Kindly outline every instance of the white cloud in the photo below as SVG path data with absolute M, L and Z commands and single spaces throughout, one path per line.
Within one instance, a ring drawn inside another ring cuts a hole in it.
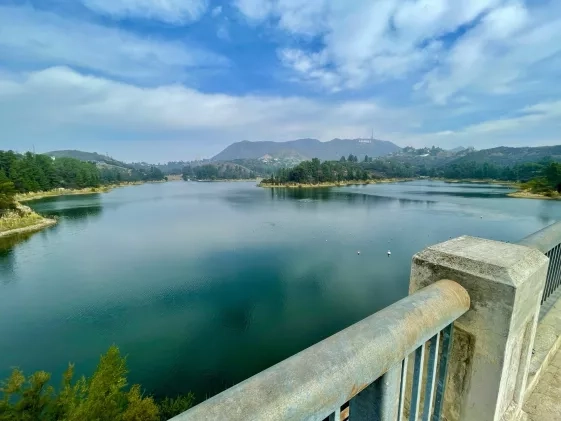
M 345 101 L 329 103 L 299 97 L 257 96 L 235 96 L 220 94 L 207 94 L 178 85 L 170 85 L 153 88 L 142 88 L 97 77 L 83 75 L 65 67 L 56 67 L 23 75 L 4 76 L 0 81 L 0 123 L 3 133 L 2 139 L 34 139 L 37 146 L 41 140 L 48 141 L 55 139 L 81 138 L 101 128 L 105 132 L 103 140 L 117 133 L 128 138 L 152 136 L 163 137 L 172 134 L 180 138 L 200 143 L 217 138 L 224 139 L 221 147 L 238 140 L 284 140 L 309 136 L 325 139 L 334 137 L 365 136 L 374 124 L 378 136 L 384 136 L 397 126 L 408 127 L 402 123 L 406 114 L 402 111 L 383 108 L 370 101 Z M 22 121 L 33 121 L 33 125 L 22 124 Z M 0 149 L 10 146 L 0 144 Z
M 111 16 L 117 18 L 140 18 L 157 20 L 172 24 L 183 24 L 198 20 L 206 11 L 208 7 L 208 0 L 81 0 L 84 5 L 93 11 Z
M 222 6 L 218 6 L 214 8 L 213 8 L 211 12 L 211 15 L 214 17 L 219 16 L 222 12 L 223 9 Z
M 94 145 L 120 144 L 119 138 L 153 142 L 147 150 L 153 149 L 169 141 L 180 142 L 190 154 L 181 158 L 212 155 L 232 142 L 244 139 L 253 140 L 286 140 L 304 137 L 313 137 L 326 140 L 336 137 L 358 137 L 368 135 L 373 126 L 378 138 L 391 140 L 401 145 L 439 145 L 445 147 L 472 145 L 480 148 L 509 144 L 527 144 L 530 138 L 535 144 L 560 142 L 559 131 L 561 123 L 561 101 L 538 103 L 520 109 L 517 117 L 484 121 L 464 127 L 457 127 L 458 121 L 449 120 L 443 130 L 430 131 L 434 122 L 441 120 L 441 110 L 427 107 L 395 109 L 382 106 L 371 100 L 351 100 L 329 101 L 293 96 L 289 97 L 249 95 L 241 96 L 205 93 L 179 85 L 169 85 L 152 88 L 142 88 L 93 76 L 86 76 L 65 67 L 56 67 L 23 75 L 0 74 L 0 124 L 3 134 L 0 140 L 0 149 L 15 147 L 7 141 L 16 139 L 23 144 L 33 142 L 38 149 L 47 150 L 70 140 L 75 148 L 81 147 L 79 142 L 84 139 L 90 142 L 90 149 L 99 149 Z M 150 161 L 150 156 L 134 156 Z M 30 120 L 34 124 L 21 124 Z
M 213 53 L 192 45 L 139 36 L 123 30 L 80 21 L 66 19 L 51 13 L 36 11 L 30 8 L 0 7 L 0 60 L 11 64 L 26 65 L 37 68 L 55 65 L 66 65 L 98 72 L 117 77 L 149 82 L 163 80 L 183 80 L 189 68 L 223 66 L 228 63 L 225 59 Z
M 273 5 L 271 1 L 255 0 L 236 0 L 235 3 L 237 8 L 242 12 L 244 16 L 250 20 L 256 21 L 260 21 L 267 18 L 270 14 L 272 10 Z
M 552 1 L 536 3 L 524 2 L 520 0 L 359 0 L 344 2 L 289 0 L 237 0 L 237 7 L 251 22 L 263 22 L 289 34 L 279 54 L 282 63 L 293 71 L 298 78 L 307 82 L 312 81 L 330 91 L 348 90 L 381 85 L 388 81 L 400 79 L 419 94 L 426 95 L 437 103 L 446 104 L 454 95 L 463 96 L 475 93 L 490 95 L 512 93 L 536 71 L 535 66 L 548 66 L 550 73 L 557 67 L 543 62 L 561 54 L 561 3 Z M 544 75 L 540 73 L 541 82 L 548 84 L 553 83 L 553 79 L 544 80 Z

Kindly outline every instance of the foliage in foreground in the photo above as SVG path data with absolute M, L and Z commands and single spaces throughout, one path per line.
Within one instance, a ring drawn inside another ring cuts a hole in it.
M 144 396 L 138 384 L 128 388 L 126 377 L 127 373 L 126 360 L 120 353 L 116 346 L 112 346 L 106 354 L 102 355 L 94 374 L 89 378 L 83 377 L 74 382 L 74 367 L 71 363 L 63 376 L 62 383 L 58 391 L 48 383 L 52 375 L 43 371 L 37 372 L 26 378 L 23 372 L 15 368 L 10 377 L 0 384 L 0 421 L 86 421 L 155 421 L 166 420 L 188 409 L 193 404 L 194 396 L 190 394 L 173 399 L 167 398 L 158 403 L 150 396 Z

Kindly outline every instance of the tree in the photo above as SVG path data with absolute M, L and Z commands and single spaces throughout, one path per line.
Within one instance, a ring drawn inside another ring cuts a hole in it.
M 14 198 L 16 193 L 14 184 L 8 179 L 4 173 L 0 169 L 0 216 L 7 210 L 15 208 L 15 203 Z
M 49 384 L 50 374 L 42 371 L 36 372 L 27 379 L 21 370 L 14 369 L 10 377 L 0 385 L 0 420 L 11 421 L 81 421 L 85 420 L 108 421 L 158 421 L 170 418 L 189 408 L 194 403 L 194 397 L 190 392 L 187 396 L 163 400 L 160 409 L 152 397 L 143 395 L 139 385 L 133 385 L 127 390 L 126 369 L 126 359 L 120 355 L 119 349 L 114 345 L 102 357 L 91 379 L 83 377 L 73 383 L 74 367 L 71 363 L 63 376 L 62 384 L 58 393 Z
M 338 161 L 343 163 L 347 161 L 346 160 L 345 156 L 341 156 L 340 161 Z

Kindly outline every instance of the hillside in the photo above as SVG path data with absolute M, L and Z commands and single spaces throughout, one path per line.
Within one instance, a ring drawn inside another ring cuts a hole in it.
M 158 180 L 163 179 L 164 175 L 161 170 L 154 166 L 147 166 L 139 168 L 134 166 L 94 152 L 87 152 L 76 150 L 59 150 L 44 153 L 43 155 L 57 159 L 64 158 L 72 158 L 81 161 L 94 163 L 100 172 L 102 178 L 108 182 L 134 181 L 151 180 Z
M 314 158 L 318 158 L 321 160 L 337 160 L 342 156 L 346 156 L 352 154 L 362 158 L 367 155 L 373 157 L 386 155 L 400 150 L 399 147 L 391 142 L 374 139 L 336 139 L 326 142 L 321 142 L 316 139 L 300 139 L 286 142 L 273 142 L 269 141 L 259 142 L 255 142 L 245 141 L 234 143 L 212 158 L 212 161 L 229 161 L 241 159 L 257 159 L 267 155 L 274 156 L 289 151 L 293 154 L 297 154 L 309 159 Z
M 561 145 L 555 146 L 533 147 L 499 147 L 472 152 L 452 162 L 455 163 L 471 162 L 482 163 L 486 163 L 503 166 L 509 166 L 531 162 L 537 162 L 550 157 L 552 160 L 561 162 Z
M 93 152 L 88 152 L 76 150 L 58 150 L 44 153 L 43 155 L 59 158 L 65 157 L 77 159 L 81 161 L 92 162 L 103 162 L 112 165 L 123 167 L 127 166 L 127 165 L 110 157 Z

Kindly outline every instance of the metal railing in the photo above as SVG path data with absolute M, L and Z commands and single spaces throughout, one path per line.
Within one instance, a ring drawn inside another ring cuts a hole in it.
M 321 421 L 358 420 L 404 421 L 408 411 L 408 420 L 439 421 L 441 416 L 452 337 L 452 323 L 469 309 L 470 301 L 467 291 L 455 282 L 443 279 L 405 298 L 208 400 L 173 418 L 174 421 L 230 420 L 234 421 L 261 420 L 294 420 Z M 408 359 L 414 353 L 413 378 L 408 382 Z
M 541 305 L 558 289 L 561 284 L 561 222 L 557 222 L 529 236 L 518 242 L 518 244 L 538 249 L 550 259 L 546 281 L 541 301 Z

